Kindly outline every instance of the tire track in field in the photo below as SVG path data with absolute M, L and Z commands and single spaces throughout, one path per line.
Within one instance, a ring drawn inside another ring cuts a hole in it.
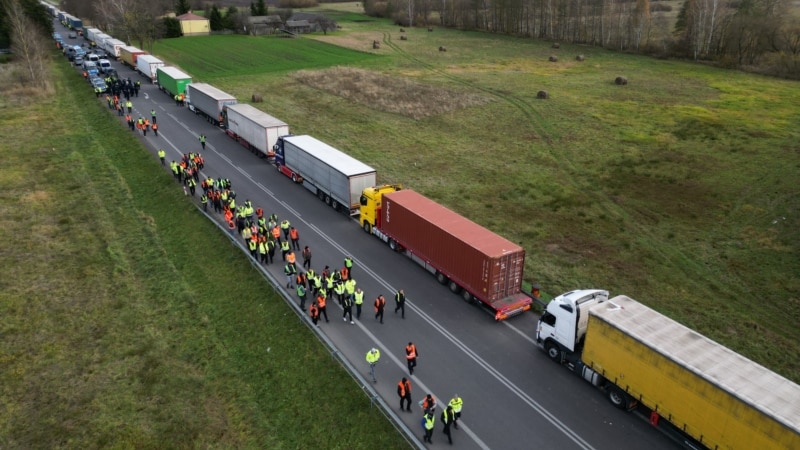
M 595 205 L 604 213 L 611 217 L 623 220 L 628 228 L 635 231 L 636 235 L 644 237 L 653 251 L 665 261 L 681 262 L 676 267 L 682 271 L 688 280 L 700 273 L 706 273 L 708 269 L 703 262 L 695 256 L 681 249 L 662 242 L 661 237 L 647 226 L 634 219 L 628 211 L 620 206 L 605 192 L 575 176 L 566 176 L 567 182 L 587 198 L 596 200 Z M 482 92 L 499 99 L 517 108 L 529 122 L 533 129 L 546 144 L 547 151 L 554 163 L 566 174 L 579 174 L 576 163 L 565 154 L 556 154 L 552 143 L 560 136 L 549 127 L 542 115 L 538 110 L 525 101 L 512 95 L 465 80 L 412 55 L 393 42 L 389 32 L 383 32 L 383 43 L 399 55 L 413 62 L 423 69 L 443 77 L 457 84 Z M 729 285 L 721 279 L 709 279 L 705 278 L 703 286 L 712 285 L 717 292 L 729 291 Z
M 408 53 L 392 41 L 390 32 L 384 32 L 382 41 L 388 47 L 401 56 L 416 63 L 423 69 L 441 76 L 457 84 L 468 87 L 474 90 L 482 92 L 499 99 L 517 108 L 529 122 L 533 127 L 538 136 L 551 145 L 554 138 L 558 137 L 547 125 L 540 112 L 525 101 L 512 95 L 493 89 L 481 86 L 473 82 L 468 81 L 461 78 L 422 60 Z

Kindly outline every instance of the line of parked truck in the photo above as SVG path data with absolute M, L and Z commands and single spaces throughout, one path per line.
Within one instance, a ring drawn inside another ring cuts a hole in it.
M 646 413 L 651 424 L 674 435 L 688 448 L 733 449 L 800 449 L 800 386 L 628 297 L 612 297 L 604 290 L 579 290 L 560 295 L 547 304 L 535 332 L 536 342 L 550 358 L 604 391 L 614 406 Z M 499 321 L 528 310 L 539 294 L 536 288 L 531 295 L 521 292 L 525 255 L 523 248 L 418 193 L 396 184 L 379 185 L 376 170 L 339 150 L 309 135 L 293 136 L 286 123 L 210 85 L 193 81 L 191 76 L 139 50 L 128 49 L 121 43 L 118 58 L 156 83 L 163 92 L 180 101 L 185 101 L 192 112 L 221 127 L 228 135 L 249 150 L 274 164 L 277 170 L 333 208 L 357 217 L 362 230 L 385 241 L 391 249 L 408 256 L 469 302 L 477 302 L 491 309 Z M 87 28 L 86 38 L 106 43 Z

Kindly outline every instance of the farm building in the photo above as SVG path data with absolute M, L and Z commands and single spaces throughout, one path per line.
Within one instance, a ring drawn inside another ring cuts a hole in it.
M 179 16 L 177 18 L 180 22 L 181 26 L 181 30 L 184 36 L 202 35 L 206 35 L 210 34 L 210 27 L 209 20 L 201 16 L 195 15 L 190 12 Z
M 279 15 L 270 15 L 268 16 L 254 16 L 248 17 L 249 33 L 255 35 L 272 34 L 283 28 L 283 22 Z
M 287 20 L 285 25 L 285 29 L 290 32 L 295 34 L 308 33 L 311 31 L 311 25 L 308 20 Z

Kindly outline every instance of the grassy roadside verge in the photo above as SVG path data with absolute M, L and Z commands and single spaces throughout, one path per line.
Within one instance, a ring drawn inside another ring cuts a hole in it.
M 4 275 L 0 281 L 0 446 L 28 448 L 78 447 L 83 448 L 115 447 L 404 448 L 404 442 L 321 347 L 272 292 L 270 285 L 254 273 L 242 254 L 188 203 L 170 177 L 94 98 L 77 73 L 58 60 L 54 66 L 57 94 L 51 98 L 16 103 L 13 96 L 0 95 L 0 157 L 4 163 L 0 169 L 0 261 Z

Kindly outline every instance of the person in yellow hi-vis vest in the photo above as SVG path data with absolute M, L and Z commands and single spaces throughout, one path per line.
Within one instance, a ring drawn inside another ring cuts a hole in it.
M 373 348 L 367 352 L 366 356 L 366 360 L 370 367 L 370 372 L 373 382 L 377 382 L 375 374 L 375 366 L 380 358 L 380 352 L 377 348 Z

